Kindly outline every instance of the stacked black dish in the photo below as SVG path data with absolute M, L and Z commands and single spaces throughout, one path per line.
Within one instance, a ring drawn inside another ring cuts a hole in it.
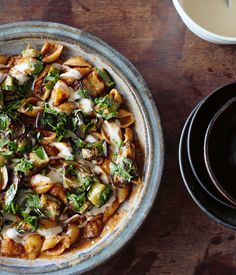
M 217 221 L 236 230 L 236 83 L 231 83 L 216 90 L 197 105 L 188 118 L 184 126 L 180 140 L 179 149 L 179 160 L 181 173 L 185 184 L 190 194 L 199 207 L 208 215 Z

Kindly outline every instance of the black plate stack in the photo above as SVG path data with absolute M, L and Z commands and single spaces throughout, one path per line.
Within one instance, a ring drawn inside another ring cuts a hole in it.
M 190 194 L 199 207 L 208 215 L 217 221 L 236 230 L 236 83 L 231 83 L 216 90 L 197 105 L 188 118 L 183 128 L 180 140 L 179 149 L 179 161 L 181 173 L 185 184 Z

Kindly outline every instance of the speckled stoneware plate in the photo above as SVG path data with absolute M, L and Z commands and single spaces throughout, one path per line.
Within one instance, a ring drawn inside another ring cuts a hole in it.
M 144 150 L 144 159 L 143 184 L 137 187 L 133 192 L 129 201 L 123 204 L 119 211 L 108 224 L 100 238 L 89 246 L 77 251 L 68 253 L 58 258 L 49 259 L 24 260 L 20 259 L 0 258 L 0 264 L 1 274 L 8 274 L 9 272 L 33 274 L 37 273 L 64 274 L 82 273 L 89 270 L 102 263 L 120 250 L 132 237 L 144 221 L 155 199 L 159 186 L 162 173 L 164 157 L 164 150 L 162 130 L 159 114 L 149 90 L 143 79 L 131 63 L 115 50 L 99 39 L 81 30 L 60 24 L 44 22 L 24 22 L 4 25 L 0 26 L 0 50 L 1 54 L 18 54 L 29 44 L 40 48 L 46 40 L 55 41 L 65 45 L 64 56 L 80 55 L 97 66 L 106 68 L 111 74 L 117 84 L 117 88 L 122 94 L 134 115 L 136 119 L 136 133 L 140 143 Z

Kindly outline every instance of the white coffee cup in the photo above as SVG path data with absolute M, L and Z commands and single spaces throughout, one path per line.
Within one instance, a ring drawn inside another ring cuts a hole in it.
M 189 16 L 186 11 L 183 7 L 181 0 L 173 0 L 173 3 L 182 20 L 185 24 L 193 33 L 201 38 L 210 42 L 221 44 L 236 44 L 236 35 L 235 37 L 231 37 L 218 34 L 212 32 L 201 26 Z M 225 5 L 227 5 L 227 2 L 225 2 Z M 194 1 L 199 1 L 197 0 L 191 0 Z

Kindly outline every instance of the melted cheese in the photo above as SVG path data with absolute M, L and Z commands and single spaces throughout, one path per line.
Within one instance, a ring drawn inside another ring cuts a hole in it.
M 58 63 L 52 63 L 52 66 L 58 70 L 60 70 L 58 71 L 62 70 L 63 67 L 64 66 Z
M 17 232 L 15 228 L 8 228 L 4 230 L 4 228 L 2 232 L 2 233 L 4 237 L 7 237 L 11 239 L 15 242 L 21 244 L 23 243 L 23 239 L 22 236 L 20 236 Z
M 90 135 L 87 135 L 85 139 L 87 141 L 90 143 L 96 142 L 97 140 L 94 136 Z
M 14 69 L 19 72 L 24 73 L 26 73 L 26 71 L 32 71 L 32 68 L 29 62 L 23 62 L 21 63 L 20 63 L 14 66 Z
M 10 71 L 10 75 L 17 80 L 19 85 L 21 85 L 29 79 L 29 77 L 25 74 L 24 73 L 19 71 L 14 68 L 16 67 L 13 67 Z
M 109 199 L 102 207 L 98 208 L 95 206 L 89 211 L 84 215 L 87 217 L 94 216 L 105 212 L 106 208 L 112 206 L 113 202 L 116 200 L 116 196 L 113 194 Z
M 58 157 L 60 157 L 66 159 L 72 159 L 73 157 L 72 153 L 72 149 L 67 143 L 61 142 L 53 142 L 51 145 L 57 148 L 60 152 L 59 151 Z
M 114 122 L 110 122 L 106 121 L 103 122 L 103 126 L 102 127 L 105 133 L 106 133 L 107 139 L 108 137 L 111 143 L 111 144 L 110 148 L 112 152 L 117 152 L 119 148 L 119 145 L 122 140 L 122 134 L 121 132 L 120 123 L 118 119 L 117 118 Z
M 61 233 L 62 231 L 62 227 L 60 226 L 55 226 L 57 227 L 47 228 L 49 229 L 42 228 L 37 230 L 37 233 L 45 237 L 48 237 L 55 236 Z
M 31 181 L 32 184 L 39 184 L 43 183 L 47 184 L 49 183 L 53 183 L 53 182 L 50 177 L 39 174 L 35 174 L 37 175 L 32 176 Z
M 82 98 L 77 105 L 82 111 L 88 114 L 91 114 L 93 111 L 92 102 L 91 100 L 86 98 Z
M 49 173 L 47 175 L 48 179 L 49 177 L 50 179 L 53 183 L 61 183 L 62 181 L 61 169 L 51 169 Z
M 94 173 L 100 175 L 100 179 L 105 183 L 108 184 L 109 182 L 109 178 L 104 171 L 100 166 L 96 165 L 92 170 Z
M 78 92 L 73 90 L 73 88 L 69 87 L 69 91 L 70 97 L 69 95 L 68 101 L 74 102 L 76 100 L 81 98 L 81 97 L 78 93 Z
M 69 68 L 70 69 L 66 70 L 68 71 L 60 75 L 61 78 L 67 77 L 71 77 L 79 80 L 83 77 L 82 76 L 80 72 L 78 70 Z

